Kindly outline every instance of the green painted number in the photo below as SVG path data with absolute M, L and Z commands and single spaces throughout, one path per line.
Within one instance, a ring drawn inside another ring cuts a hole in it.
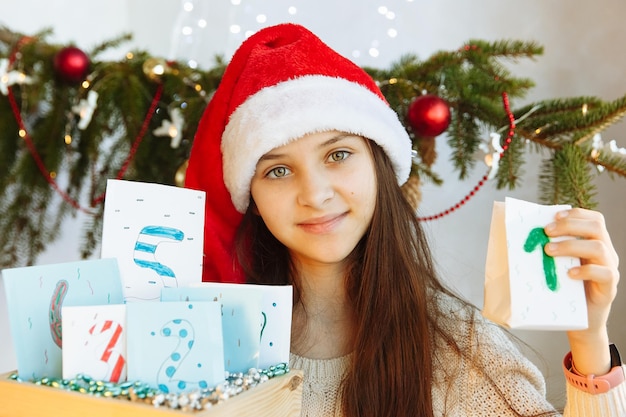
M 545 234 L 543 227 L 538 227 L 531 230 L 524 245 L 524 250 L 529 253 L 533 252 L 538 246 L 540 248 L 543 259 L 543 268 L 547 286 L 552 291 L 558 290 L 558 283 L 554 258 L 546 254 L 544 250 L 545 245 L 550 241 L 549 237 Z

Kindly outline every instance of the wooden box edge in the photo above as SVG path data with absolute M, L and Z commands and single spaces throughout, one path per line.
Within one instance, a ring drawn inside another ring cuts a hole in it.
M 186 412 L 153 406 L 149 404 L 128 401 L 119 399 L 105 398 L 28 383 L 17 382 L 9 379 L 10 373 L 0 374 L 0 417 L 32 417 L 56 415 L 67 417 L 83 417 L 87 415 L 95 417 L 145 417 L 168 416 L 172 417 L 191 416 L 203 417 L 250 416 L 300 416 L 303 374 L 298 370 L 291 370 L 287 374 L 273 378 L 222 403 L 205 410 L 197 412 Z

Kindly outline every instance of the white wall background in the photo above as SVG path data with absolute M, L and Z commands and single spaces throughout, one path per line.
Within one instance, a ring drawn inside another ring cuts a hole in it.
M 534 40 L 545 47 L 545 53 L 535 61 L 523 61 L 511 66 L 514 75 L 532 78 L 537 85 L 525 100 L 588 95 L 610 100 L 626 94 L 626 55 L 623 51 L 626 43 L 626 2 L 619 0 L 584 1 L 580 0 L 507 2 L 499 0 L 358 0 L 338 2 L 333 0 L 276 0 L 271 3 L 259 0 L 241 0 L 238 6 L 227 0 L 195 1 L 194 18 L 205 18 L 207 26 L 193 33 L 190 44 L 180 44 L 171 32 L 185 23 L 182 2 L 170 0 L 110 0 L 106 2 L 88 2 L 77 0 L 0 0 L 0 25 L 29 35 L 49 26 L 55 33 L 49 40 L 60 43 L 73 42 L 85 50 L 125 32 L 133 33 L 133 41 L 103 57 L 109 59 L 119 59 L 127 49 L 140 48 L 158 56 L 195 59 L 204 69 L 212 65 L 215 54 L 229 56 L 243 38 L 245 31 L 284 21 L 293 21 L 307 25 L 329 44 L 361 65 L 385 67 L 405 53 L 414 53 L 424 59 L 437 50 L 458 48 L 469 39 L 499 40 L 504 39 Z M 478 306 L 482 306 L 483 277 L 492 202 L 508 195 L 532 201 L 537 199 L 536 156 L 528 161 L 522 187 L 514 191 L 497 191 L 490 183 L 461 210 L 440 220 L 426 223 L 440 271 L 450 283 Z M 556 406 L 562 406 L 564 382 L 560 368 L 561 357 L 568 350 L 565 335 L 555 332 L 516 332 L 539 353 L 534 359 L 546 375 L 550 398 Z M 438 143 L 439 159 L 435 169 L 446 178 L 443 187 L 425 186 L 420 215 L 432 214 L 453 205 L 473 187 L 486 168 L 479 164 L 473 177 L 460 183 L 450 168 L 445 140 L 441 137 Z M 626 203 L 626 179 L 611 179 L 605 174 L 598 178 L 600 209 L 605 215 L 616 247 L 622 259 L 626 261 L 626 231 L 623 208 Z M 80 219 L 65 223 L 63 235 L 39 260 L 39 264 L 77 260 L 80 231 Z M 15 358 L 9 334 L 4 290 L 0 286 L 0 373 L 15 369 Z M 622 291 L 615 302 L 609 328 L 613 340 L 626 352 L 626 328 L 621 320 L 626 312 L 626 289 Z M 626 147 L 626 123 L 619 123 L 603 133 L 604 140 L 616 139 L 619 146 Z M 391 20 L 377 12 L 380 5 L 395 13 L 395 19 Z M 242 26 L 241 34 L 230 34 L 229 27 L 234 24 Z M 392 39 L 386 36 L 386 29 L 397 28 L 398 36 Z M 379 55 L 374 59 L 367 52 L 372 47 L 378 47 Z M 266 15 L 265 23 L 257 23 L 256 17 Z M 296 14 L 288 14 L 289 6 L 296 6 Z M 523 102 L 513 102 L 514 108 Z

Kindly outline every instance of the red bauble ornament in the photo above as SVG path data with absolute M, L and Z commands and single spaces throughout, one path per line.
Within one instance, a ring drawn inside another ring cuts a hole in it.
M 408 122 L 416 135 L 423 137 L 434 137 L 439 135 L 445 131 L 449 126 L 451 118 L 450 108 L 444 99 L 432 94 L 427 94 L 417 97 L 409 106 L 407 116 Z
M 64 81 L 71 83 L 77 83 L 83 81 L 89 70 L 90 61 L 88 56 L 83 51 L 76 47 L 65 47 L 56 54 L 54 58 L 54 69 L 58 77 Z

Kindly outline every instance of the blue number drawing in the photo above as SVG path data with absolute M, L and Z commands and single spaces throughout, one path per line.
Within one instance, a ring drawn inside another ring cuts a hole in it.
M 266 327 L 267 323 L 267 316 L 265 312 L 261 312 L 263 318 L 261 326 L 260 336 L 260 340 L 264 339 L 263 338 L 263 333 Z
M 134 251 L 134 260 L 135 264 L 143 268 L 148 268 L 154 270 L 163 280 L 163 286 L 170 287 L 177 287 L 176 275 L 172 269 L 161 263 L 156 260 L 155 255 L 157 248 L 161 243 L 170 242 L 179 242 L 183 240 L 184 234 L 181 230 L 163 226 L 146 226 L 140 232 L 136 241 Z M 154 284 L 156 282 L 152 281 L 150 283 Z
M 175 348 L 162 363 L 157 375 L 157 380 L 158 388 L 165 393 L 169 393 L 168 384 L 174 383 L 180 391 L 196 389 L 197 388 L 203 389 L 208 387 L 207 381 L 203 380 L 195 382 L 188 381 L 181 379 L 179 371 L 185 359 L 191 351 L 195 342 L 194 338 L 195 334 L 193 326 L 188 320 L 182 319 L 173 319 L 164 324 L 159 333 L 164 337 L 174 337 L 179 340 Z M 200 367 L 201 363 L 196 366 Z

